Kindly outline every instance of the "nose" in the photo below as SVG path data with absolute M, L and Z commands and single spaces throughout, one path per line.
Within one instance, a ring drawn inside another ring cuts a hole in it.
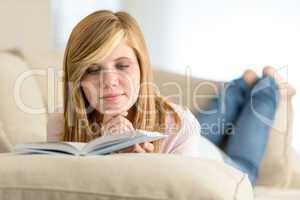
M 117 72 L 115 71 L 107 71 L 103 73 L 102 77 L 102 81 L 101 81 L 105 89 L 106 88 L 111 88 L 115 87 L 119 85 L 119 77 Z

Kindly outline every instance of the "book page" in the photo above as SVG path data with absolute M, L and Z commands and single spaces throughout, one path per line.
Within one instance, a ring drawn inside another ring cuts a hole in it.
M 101 146 L 98 148 L 96 148 L 92 151 L 86 153 L 86 154 L 91 155 L 103 155 L 109 153 L 126 148 L 131 146 L 135 144 L 139 144 L 139 143 L 155 141 L 156 140 L 165 138 L 168 136 L 157 132 L 150 132 L 137 130 L 134 134 L 131 134 L 128 138 L 128 135 L 125 136 L 122 141 L 119 141 L 119 142 L 115 144 L 107 145 L 101 148 Z
M 63 153 L 63 152 L 71 154 L 78 154 L 78 149 L 76 145 L 71 145 L 70 143 L 64 142 L 39 142 L 35 143 L 30 143 L 22 144 L 18 144 L 13 148 L 17 151 L 21 151 L 19 152 L 25 151 L 29 152 L 30 151 L 34 152 L 34 150 L 39 150 L 39 151 L 47 153 L 47 151 L 50 152 L 50 151 L 58 153 L 60 152 Z
M 41 142 L 33 143 L 19 144 L 15 145 L 14 150 L 20 153 L 25 152 L 30 153 L 57 154 L 85 155 L 95 153 L 99 155 L 109 153 L 124 148 L 129 147 L 137 143 L 140 143 L 148 141 L 152 141 L 163 138 L 167 136 L 157 132 L 152 132 L 140 130 L 135 130 L 123 133 L 116 135 L 112 135 L 100 137 L 93 140 L 88 143 L 74 142 Z
M 86 145 L 83 149 L 82 151 L 85 153 L 91 152 L 92 151 L 96 149 L 103 148 L 103 147 L 119 143 L 125 140 L 127 140 L 134 137 L 136 135 L 132 133 L 122 133 L 124 134 L 112 135 L 111 135 L 100 137 L 91 141 L 88 143 Z
M 75 149 L 76 149 L 77 152 L 81 152 L 84 147 L 85 147 L 87 143 L 79 142 L 62 142 L 64 143 L 71 146 Z
M 80 154 L 67 153 L 69 152 L 54 150 L 48 150 L 32 149 L 23 149 L 22 151 L 18 151 L 18 153 L 23 154 L 42 154 L 57 155 L 68 155 L 75 156 L 73 155 L 78 155 Z

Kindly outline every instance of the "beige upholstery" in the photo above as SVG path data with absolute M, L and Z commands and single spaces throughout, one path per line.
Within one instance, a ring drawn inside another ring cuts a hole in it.
M 209 160 L 200 160 L 171 155 L 155 154 L 125 154 L 121 155 L 99 156 L 83 157 L 34 155 L 0 156 L 0 199 L 6 196 L 10 199 L 18 200 L 23 198 L 44 200 L 49 199 L 53 200 L 60 199 L 60 200 L 71 199 L 75 200 L 98 199 L 158 200 L 165 199 L 175 200 L 226 199 L 249 200 L 253 197 L 250 184 L 245 175 L 234 169 L 220 162 Z M 220 180 L 226 180 L 225 186 Z M 17 163 L 23 163 L 21 168 Z
M 2 128 L 5 133 L 8 140 L 12 145 L 19 143 L 38 141 L 45 141 L 46 137 L 46 114 L 40 114 L 35 111 L 40 108 L 44 107 L 43 101 L 39 87 L 36 81 L 32 76 L 28 75 L 29 66 L 20 58 L 11 54 L 2 52 L 0 55 L 0 72 L 1 76 L 0 83 L 0 94 L 1 98 L 0 103 L 0 122 L 2 122 Z
M 285 188 L 289 186 L 291 181 L 292 171 L 292 158 L 293 150 L 291 146 L 292 142 L 292 124 L 293 120 L 292 105 L 290 99 L 283 99 L 280 104 L 276 115 L 274 124 L 271 130 L 267 148 L 261 168 L 258 183 L 260 185 L 278 187 Z
M 292 151 L 292 157 L 291 161 L 292 169 L 291 182 L 289 186 L 291 188 L 299 189 L 300 187 L 300 155 L 294 151 Z
M 39 85 L 45 106 L 49 113 L 56 112 L 59 110 L 62 111 L 62 88 L 63 84 L 62 79 L 62 66 L 63 58 L 61 54 L 45 52 L 33 52 L 27 51 L 22 53 L 28 66 L 32 69 L 40 70 L 43 75 L 35 76 L 35 78 Z
M 300 190 L 294 189 L 282 189 L 267 187 L 256 187 L 254 190 L 254 199 L 257 200 L 299 200 L 300 194 Z

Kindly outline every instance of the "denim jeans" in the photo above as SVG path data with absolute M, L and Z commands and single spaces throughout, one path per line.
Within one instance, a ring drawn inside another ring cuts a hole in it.
M 247 85 L 242 77 L 231 82 L 221 90 L 217 98 L 213 99 L 205 110 L 205 112 L 198 113 L 196 117 L 201 125 L 201 134 L 213 143 L 223 149 L 225 162 L 230 165 L 247 174 L 251 182 L 252 186 L 255 186 L 260 165 L 265 151 L 269 136 L 269 132 L 272 125 L 280 97 L 277 85 L 273 78 L 269 76 L 263 76 L 262 78 L 257 80 L 256 83 L 251 86 Z

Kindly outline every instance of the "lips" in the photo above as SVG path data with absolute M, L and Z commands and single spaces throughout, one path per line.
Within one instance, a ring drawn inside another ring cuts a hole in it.
M 125 93 L 118 93 L 116 94 L 110 94 L 104 95 L 101 99 L 108 102 L 116 102 L 120 100 L 121 100 L 121 99 L 124 94 Z
M 101 98 L 105 99 L 108 98 L 112 98 L 120 96 L 124 94 L 125 93 L 121 93 L 117 94 L 111 94 L 105 95 Z

